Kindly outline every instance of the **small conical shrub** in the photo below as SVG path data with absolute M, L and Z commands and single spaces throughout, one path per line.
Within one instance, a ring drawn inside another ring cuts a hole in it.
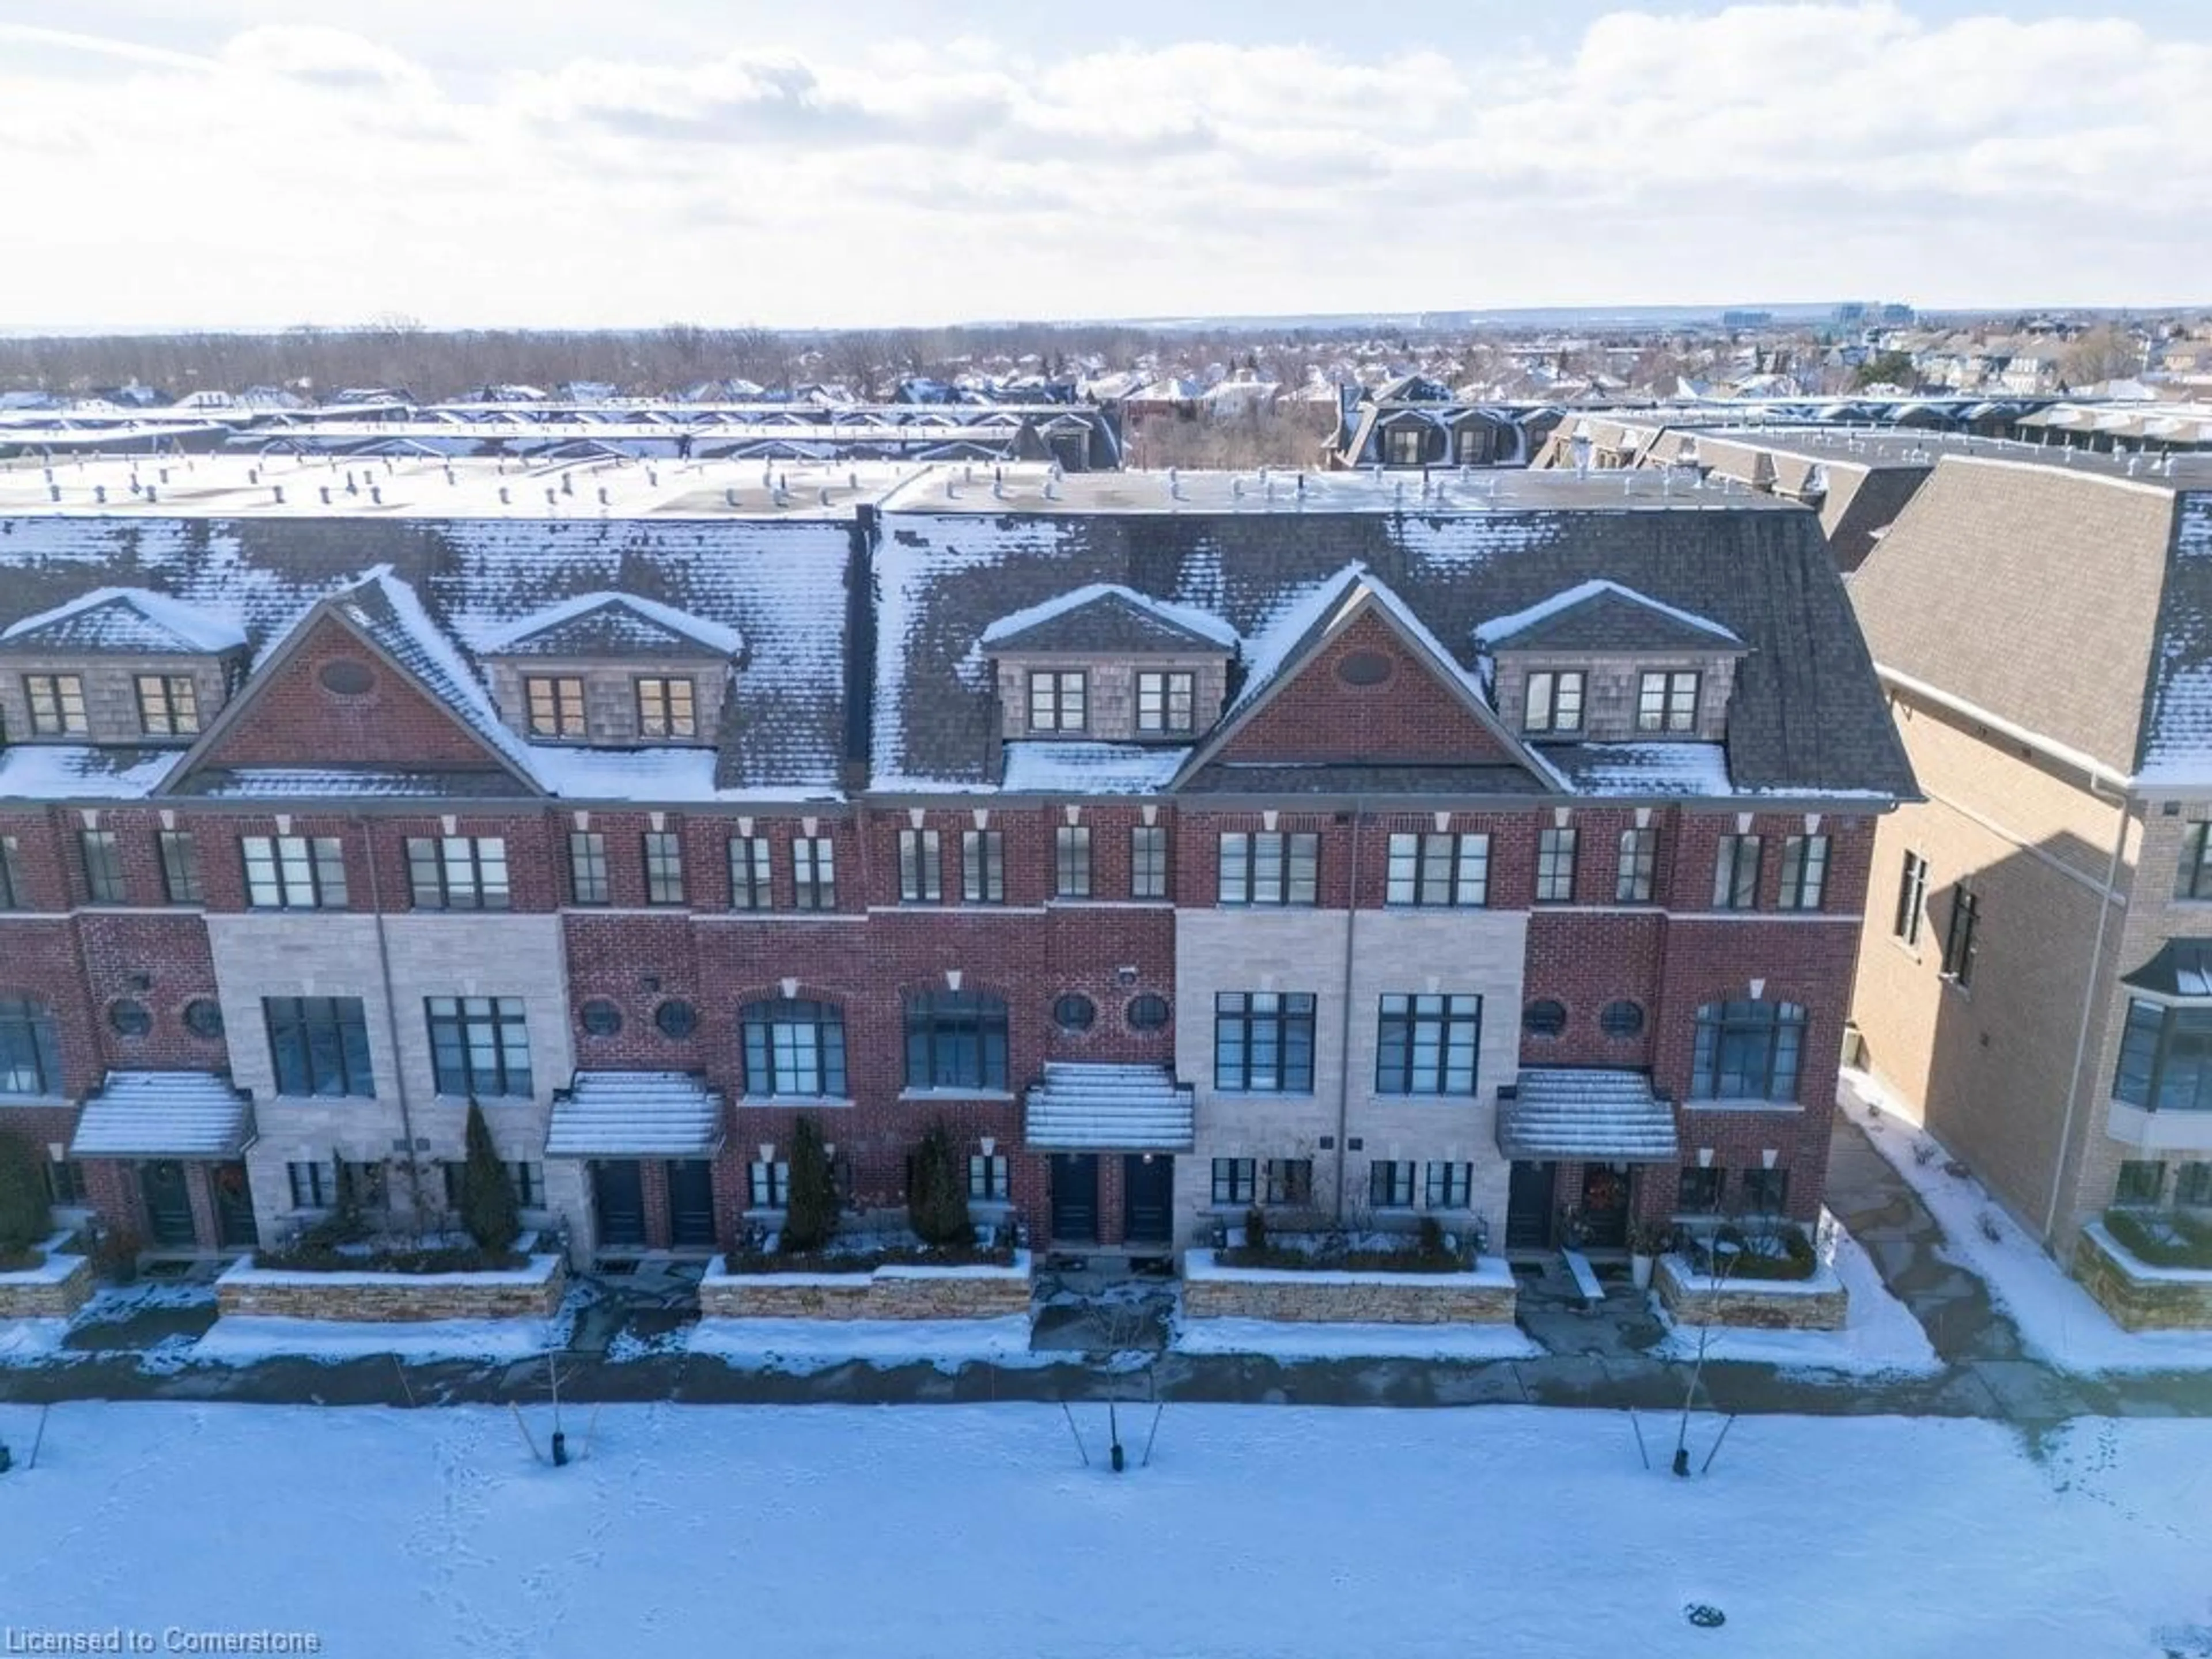
M 812 1117 L 800 1116 L 794 1126 L 786 1218 L 781 1233 L 781 1248 L 786 1253 L 808 1252 L 822 1249 L 834 1235 L 839 1218 L 834 1172 L 820 1130 Z
M 927 1244 L 943 1247 L 967 1247 L 975 1243 L 975 1230 L 969 1207 L 968 1185 L 955 1150 L 952 1134 L 943 1123 L 933 1124 L 916 1149 L 913 1161 L 914 1174 L 908 1196 L 909 1219 L 915 1235 Z
M 465 1137 L 466 1146 L 460 1205 L 461 1224 L 478 1247 L 488 1253 L 503 1252 L 511 1249 L 520 1233 L 519 1206 L 507 1169 L 499 1158 L 480 1105 L 471 1099 L 466 1121 Z
M 36 1153 L 28 1141 L 13 1133 L 0 1133 L 0 1256 L 18 1256 L 44 1242 L 50 1233 L 51 1216 L 46 1186 Z

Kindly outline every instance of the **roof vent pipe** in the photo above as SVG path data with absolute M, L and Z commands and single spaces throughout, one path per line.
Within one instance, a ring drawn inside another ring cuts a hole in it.
M 105 505 L 106 500 L 106 489 L 105 484 L 95 484 L 94 489 L 95 500 L 98 503 Z
M 59 486 L 50 483 L 48 486 L 51 501 L 58 504 L 61 498 L 61 493 Z
M 599 486 L 596 492 L 598 503 L 603 507 L 610 505 L 610 493 L 606 487 Z
M 331 502 L 331 490 L 328 485 L 319 486 L 319 492 L 322 505 L 328 506 Z
M 564 472 L 562 477 L 560 487 L 562 494 L 574 497 L 574 485 L 573 474 Z
M 372 485 L 369 491 L 372 503 L 375 505 L 381 505 L 381 497 L 380 486 Z
M 732 508 L 738 507 L 738 491 L 734 486 L 726 487 L 725 495 L 726 505 Z
M 502 483 L 498 491 L 500 501 L 502 506 L 511 505 L 510 488 Z
M 281 484 L 273 486 L 274 504 L 279 506 L 283 505 L 285 501 L 284 489 Z
M 155 503 L 158 500 L 158 495 L 155 489 L 149 485 L 145 491 L 147 500 L 149 504 Z

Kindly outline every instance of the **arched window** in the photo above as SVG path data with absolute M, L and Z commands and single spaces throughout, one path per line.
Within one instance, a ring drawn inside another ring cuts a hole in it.
M 24 996 L 0 996 L 0 1093 L 23 1095 L 51 1095 L 61 1092 L 62 1077 L 57 1030 L 52 1012 L 44 1002 Z
M 815 1000 L 779 999 L 747 1003 L 740 1011 L 747 1094 L 754 1096 L 788 1095 L 842 1098 L 848 1094 L 845 1032 L 842 1009 L 836 1004 Z
M 1001 998 L 984 993 L 940 992 L 908 994 L 905 1000 L 906 1086 L 910 1089 L 961 1089 L 1004 1091 L 1008 1074 L 1006 1005 Z
M 1692 1098 L 1789 1101 L 1796 1099 L 1805 1016 L 1799 1005 L 1753 1000 L 1707 1004 L 1698 1009 L 1691 1095 Z

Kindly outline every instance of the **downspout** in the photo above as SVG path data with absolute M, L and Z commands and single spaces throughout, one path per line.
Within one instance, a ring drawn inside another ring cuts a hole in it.
M 1334 1219 L 1340 1226 L 1345 1218 L 1351 1046 L 1356 929 L 1360 893 L 1359 848 L 1364 804 L 1354 797 L 1346 926 L 1343 959 L 1342 989 L 1343 1011 L 1340 1035 L 1340 1079 L 1335 1182 Z
M 367 819 L 357 814 L 351 820 L 360 830 L 367 849 L 370 896 L 386 1017 L 387 1041 L 392 1053 L 393 1079 L 406 1146 L 405 1169 L 411 1210 L 419 1219 L 422 1212 L 420 1175 L 416 1158 L 416 1144 L 398 1029 L 395 988 L 380 894 L 378 849 Z
M 2118 799 L 2119 817 L 2103 890 L 2099 897 L 2100 915 L 2087 975 L 2053 1176 L 2043 1230 L 2045 1244 L 2050 1243 L 2070 1156 L 2070 1135 L 2080 1094 L 2081 1073 L 2093 1016 L 2098 1001 L 2102 956 L 2112 910 L 2112 896 L 2131 820 L 2125 795 Z M 2095 794 L 2096 778 L 2091 777 L 2091 792 Z

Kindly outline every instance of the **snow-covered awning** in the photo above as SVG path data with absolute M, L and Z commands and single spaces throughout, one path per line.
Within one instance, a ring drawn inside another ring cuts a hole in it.
M 251 1101 L 225 1078 L 208 1072 L 110 1071 L 99 1091 L 84 1102 L 70 1151 L 73 1158 L 235 1158 L 255 1138 Z
M 716 1152 L 722 1140 L 721 1099 L 695 1074 L 666 1071 L 579 1071 L 568 1089 L 556 1093 L 545 1150 L 548 1156 L 590 1158 L 706 1157 Z
M 1647 1075 L 1623 1069 L 1522 1069 L 1515 1098 L 1501 1101 L 1497 1123 L 1499 1152 L 1509 1159 L 1528 1161 L 1556 1159 L 1669 1163 L 1679 1158 L 1679 1147 L 1672 1110 L 1667 1103 L 1655 1095 Z
M 1136 1064 L 1048 1062 L 1042 1082 L 1030 1090 L 1027 1098 L 1026 1142 L 1033 1148 L 1078 1150 L 1189 1151 L 1194 1136 L 1194 1090 L 1177 1082 L 1167 1066 Z

